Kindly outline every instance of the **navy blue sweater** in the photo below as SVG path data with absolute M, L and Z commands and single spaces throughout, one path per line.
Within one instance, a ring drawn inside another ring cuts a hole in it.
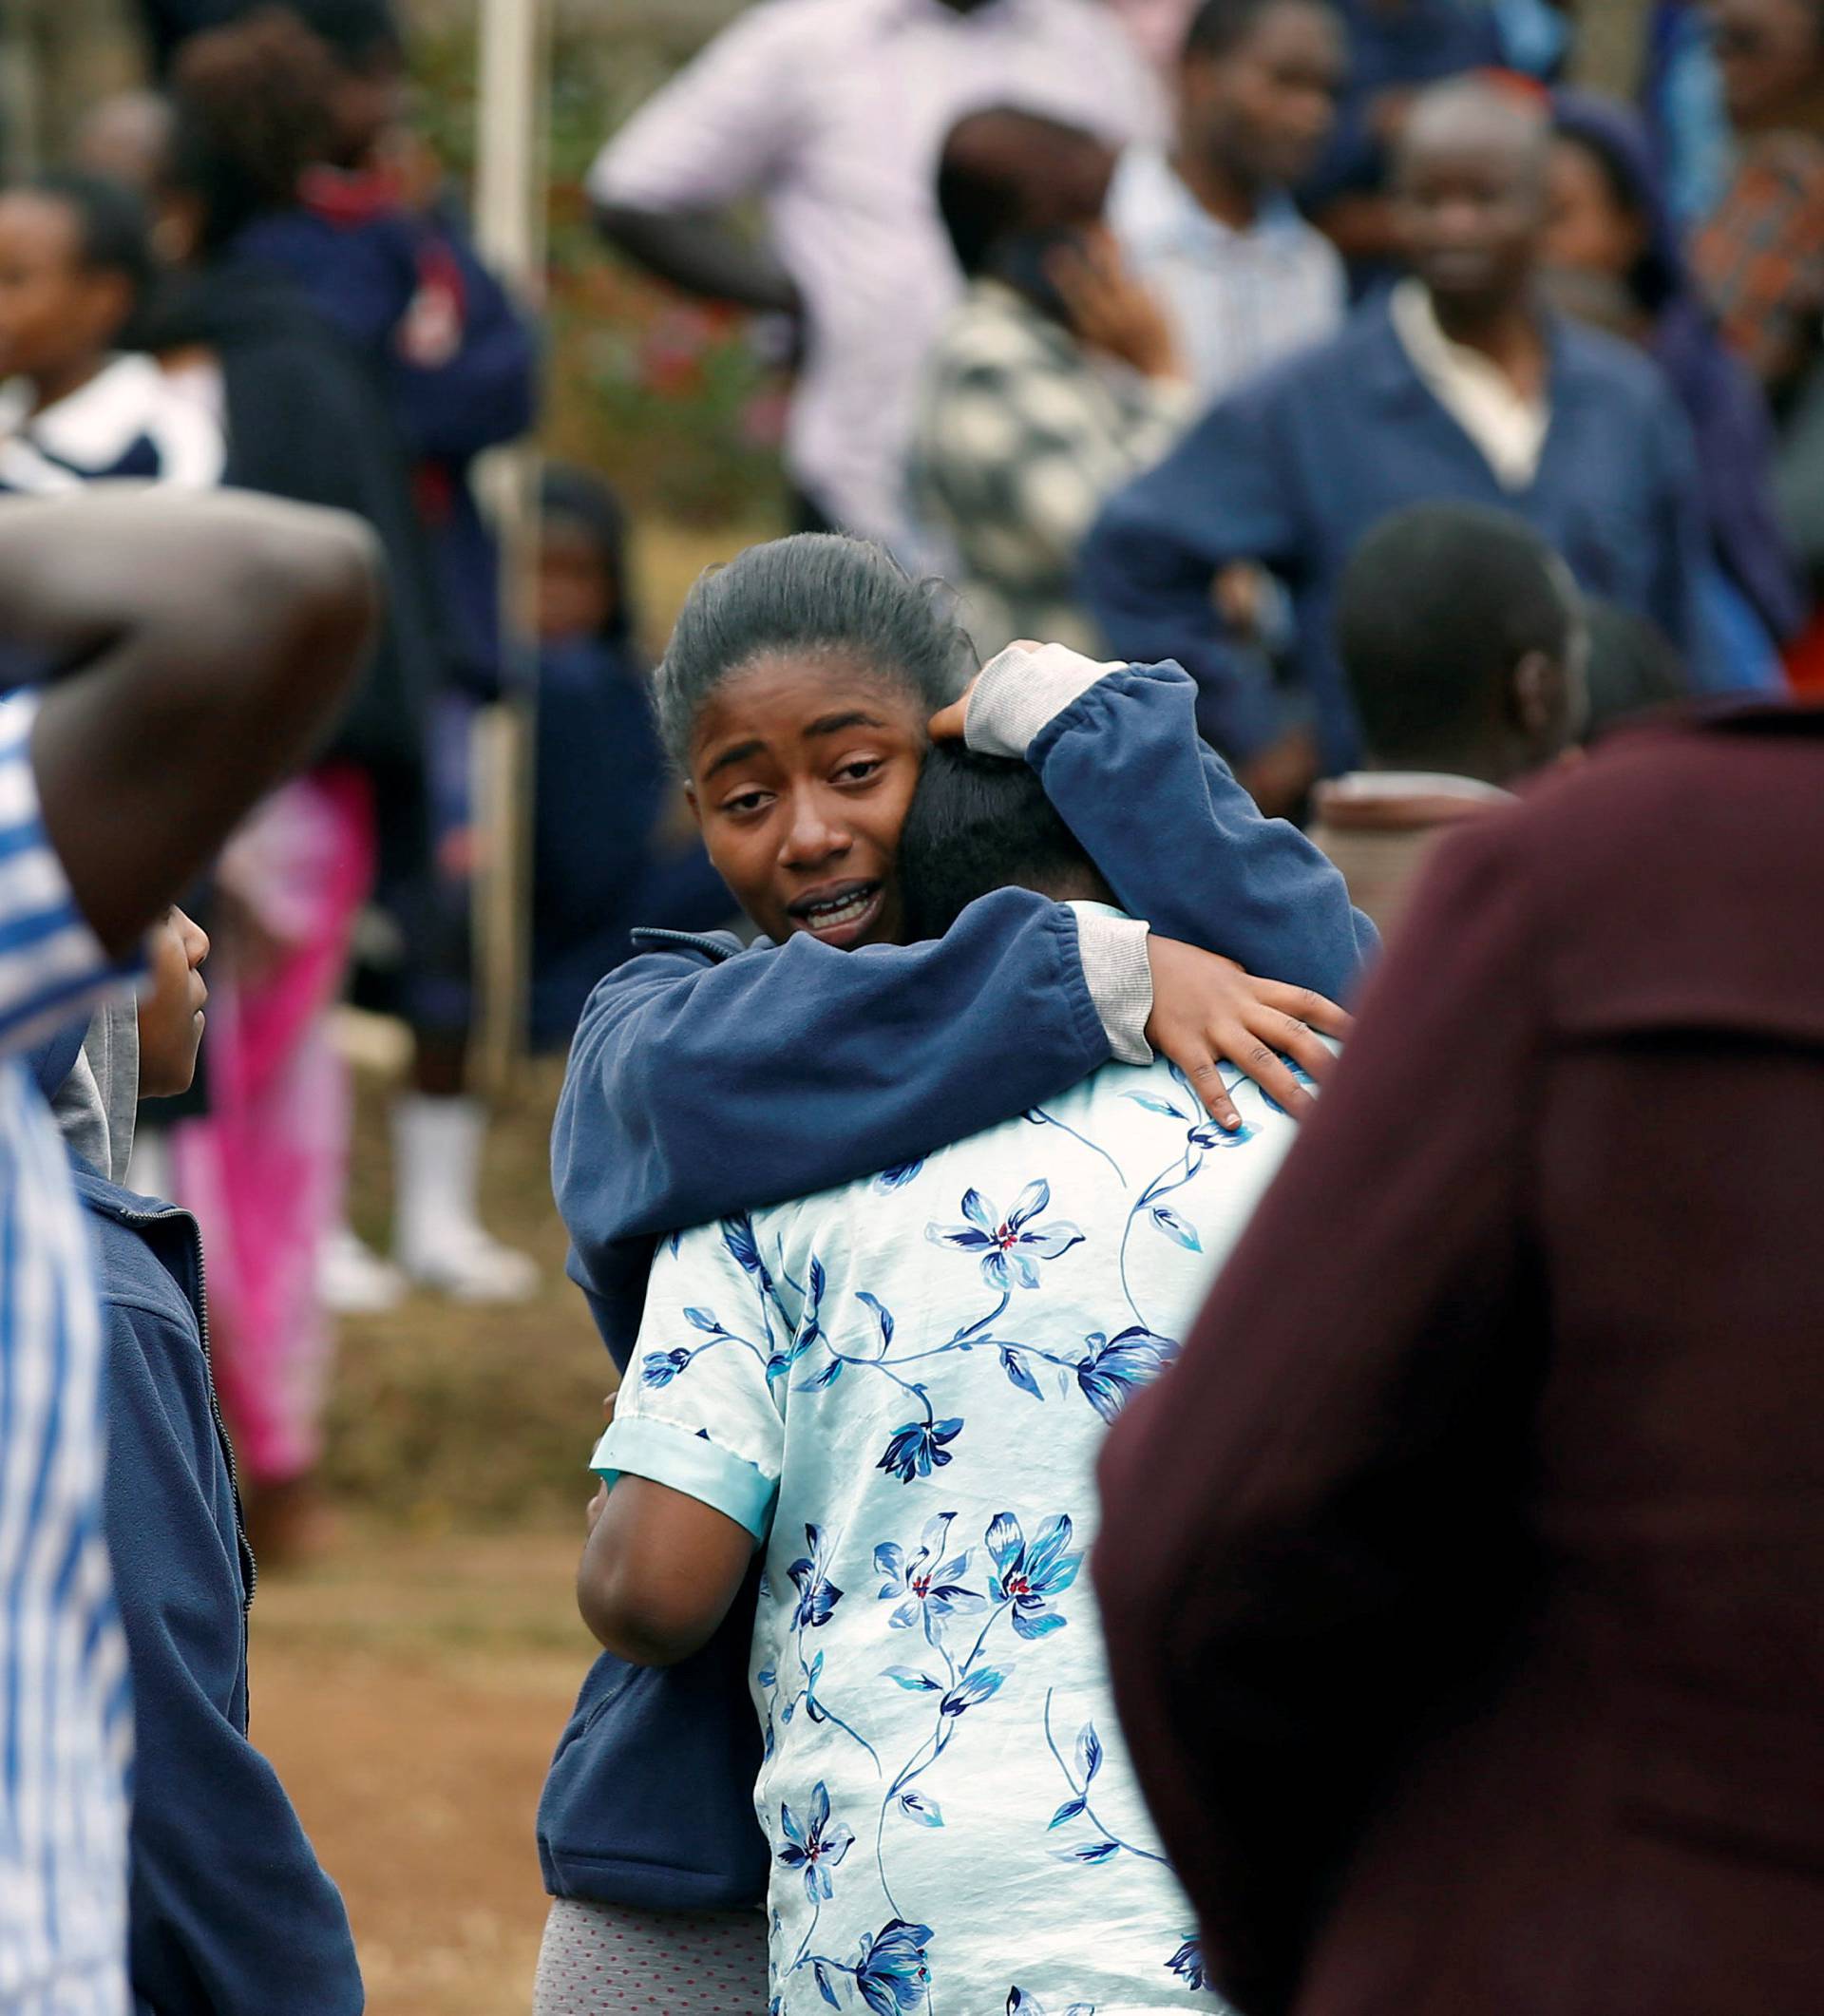
M 272 1768 L 249 1740 L 246 1612 L 254 1570 L 240 1524 L 229 1445 L 217 1409 L 203 1326 L 201 1247 L 195 1218 L 173 1207 L 132 1195 L 73 1158 L 76 1186 L 94 1230 L 107 1355 L 108 1457 L 104 1499 L 105 1529 L 130 1659 L 137 1730 L 130 1879 L 130 1971 L 138 2016 L 359 2016 L 365 2001 L 347 1913 Z
M 1109 1061 L 1109 1043 L 1080 969 L 1074 912 L 1027 891 L 1008 888 L 974 903 L 941 942 L 840 952 L 804 937 L 742 951 L 732 937 L 691 941 L 632 960 L 595 990 L 579 1030 L 553 1135 L 554 1189 L 573 1242 L 571 1264 L 616 1362 L 624 1368 L 636 1341 L 656 1236 L 767 1203 L 784 1201 L 910 1160 L 1038 1105 Z M 1264 820 L 1220 759 L 1197 742 L 1193 681 L 1170 665 L 1114 671 L 1057 715 L 1035 739 L 1028 760 L 1125 907 L 1160 933 L 1227 954 L 1253 971 L 1346 997 L 1377 940 L 1334 869 L 1293 826 Z M 750 1592 L 703 1653 L 667 1671 L 630 1668 L 604 1653 L 590 1675 L 548 1777 L 538 1823 L 542 1869 L 552 1893 L 641 1906 L 732 1909 L 763 1897 L 768 1855 L 750 1807 L 761 1740 L 745 1683 L 753 1610 Z
M 1380 299 L 1358 311 L 1337 337 L 1285 363 L 1211 410 L 1166 461 L 1109 502 L 1082 552 L 1082 590 L 1114 649 L 1134 657 L 1176 656 L 1199 681 L 1204 731 L 1234 758 L 1251 755 L 1284 731 L 1292 715 L 1255 656 L 1226 637 L 1208 590 L 1214 572 L 1232 560 L 1259 560 L 1287 581 L 1295 598 L 1298 636 L 1293 675 L 1315 719 L 1328 773 L 1352 769 L 1359 756 L 1358 727 L 1331 636 L 1333 593 L 1359 538 L 1382 517 L 1416 503 L 1457 500 L 1506 508 L 1521 516 L 1560 551 L 1586 591 L 1654 619 L 1684 653 L 1701 688 L 1727 682 L 1708 660 L 1696 593 L 1708 556 L 1708 531 L 1688 427 L 1663 376 L 1645 355 L 1606 336 L 1554 320 L 1548 325 L 1550 425 L 1533 483 L 1518 491 L 1504 490 L 1480 450 L 1418 377 Z
M 540 359 L 537 331 L 476 253 L 464 225 L 451 214 L 382 210 L 359 223 L 338 223 L 300 206 L 258 219 L 237 241 L 242 257 L 287 272 L 323 315 L 381 371 L 390 418 L 414 466 L 416 500 L 431 550 L 458 670 L 467 687 L 487 694 L 499 680 L 498 559 L 494 543 L 469 486 L 471 466 L 480 453 L 528 432 L 536 418 Z M 459 343 L 448 357 L 433 365 L 416 364 L 403 354 L 396 337 L 421 283 L 420 259 L 428 246 L 448 267 L 460 288 L 462 324 Z

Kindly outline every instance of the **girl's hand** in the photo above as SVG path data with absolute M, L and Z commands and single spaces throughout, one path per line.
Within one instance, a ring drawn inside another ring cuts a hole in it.
M 979 674 L 969 684 L 960 697 L 932 716 L 928 724 L 928 732 L 933 742 L 961 741 L 965 739 L 969 704 L 978 679 Z
M 1150 1045 L 1181 1068 L 1212 1117 L 1227 1131 L 1238 1130 L 1242 1120 L 1223 1085 L 1222 1063 L 1233 1064 L 1294 1117 L 1303 1117 L 1314 1105 L 1282 1059 L 1288 1056 L 1320 1083 L 1334 1064 L 1334 1056 L 1318 1038 L 1318 1032 L 1340 1039 L 1348 1035 L 1353 1021 L 1346 1012 L 1314 991 L 1251 977 L 1232 961 L 1175 941 L 1150 936 L 1148 948 L 1155 1002 L 1145 1032 Z

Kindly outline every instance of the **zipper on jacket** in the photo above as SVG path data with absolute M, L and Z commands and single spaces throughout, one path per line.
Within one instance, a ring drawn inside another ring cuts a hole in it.
M 249 1666 L 248 1617 L 257 1582 L 257 1563 L 247 1535 L 235 1451 L 220 1406 L 214 1371 L 209 1326 L 205 1248 L 194 1215 L 175 1206 L 164 1212 L 146 1212 L 114 1208 L 112 1213 L 125 1225 L 145 1227 L 168 1223 L 177 1218 L 185 1218 L 192 1224 L 198 1277 L 198 1311 L 200 1346 L 204 1360 L 211 1413 L 219 1444 L 226 1460 L 230 1479 L 240 1567 L 245 1569 L 245 1587 L 241 1607 L 242 1665 L 244 1677 Z

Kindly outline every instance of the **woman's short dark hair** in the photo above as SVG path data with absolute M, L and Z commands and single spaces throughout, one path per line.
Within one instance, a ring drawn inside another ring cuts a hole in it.
M 847 654 L 933 713 L 958 696 L 977 666 L 973 646 L 949 607 L 948 591 L 940 583 L 915 581 L 882 547 L 843 534 L 800 534 L 754 546 L 699 578 L 688 597 L 654 681 L 660 736 L 674 761 L 685 769 L 694 725 L 705 701 L 727 678 L 766 655 Z
M 1036 775 L 1025 763 L 986 756 L 946 742 L 931 750 L 901 835 L 898 864 L 909 941 L 941 938 L 970 903 L 998 889 L 1019 885 L 1059 898 L 1106 898 L 1107 891 L 1088 854 L 1050 802 Z
M 254 218 L 295 203 L 298 180 L 306 168 L 326 158 L 332 138 L 332 103 L 337 81 L 336 62 L 325 43 L 290 11 L 270 7 L 228 26 L 191 37 L 177 55 L 171 84 L 174 119 L 170 178 L 175 188 L 199 200 L 202 212 L 200 250 L 218 252 Z
M 1279 7 L 1288 5 L 1315 7 L 1328 11 L 1329 0 L 1204 0 L 1190 18 L 1182 50 L 1183 60 L 1219 61 L 1228 57 L 1251 37 L 1259 24 Z

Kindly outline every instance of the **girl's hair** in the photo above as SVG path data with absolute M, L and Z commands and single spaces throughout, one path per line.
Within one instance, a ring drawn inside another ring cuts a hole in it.
M 403 65 L 406 55 L 404 33 L 390 0 L 295 0 L 298 14 L 345 67 L 365 72 L 382 65 Z
M 691 590 L 655 679 L 660 737 L 674 763 L 684 769 L 694 723 L 709 694 L 762 655 L 846 652 L 932 713 L 958 697 L 977 664 L 974 647 L 950 608 L 942 583 L 914 581 L 883 548 L 859 539 L 837 534 L 801 534 L 750 547 L 732 562 L 707 571 Z
M 336 83 L 336 64 L 326 45 L 291 12 L 274 7 L 186 41 L 171 74 L 174 119 L 171 179 L 176 189 L 199 199 L 202 209 L 200 250 L 206 255 L 219 250 L 257 216 L 293 205 L 303 170 L 327 157 L 332 137 L 330 105 Z
M 627 523 L 624 504 L 607 481 L 593 471 L 573 465 L 546 464 L 541 483 L 541 513 L 546 518 L 562 518 L 580 526 L 596 546 L 614 592 L 614 605 L 598 639 L 609 644 L 626 644 L 636 636 L 638 624 L 631 589 L 627 561 Z
M 21 192 L 65 206 L 74 216 L 78 236 L 78 262 L 86 272 L 118 274 L 129 283 L 132 304 L 129 321 L 136 318 L 152 286 L 156 270 L 151 248 L 149 222 L 144 205 L 133 191 L 118 182 L 82 171 L 60 169 L 42 173 L 15 186 Z

